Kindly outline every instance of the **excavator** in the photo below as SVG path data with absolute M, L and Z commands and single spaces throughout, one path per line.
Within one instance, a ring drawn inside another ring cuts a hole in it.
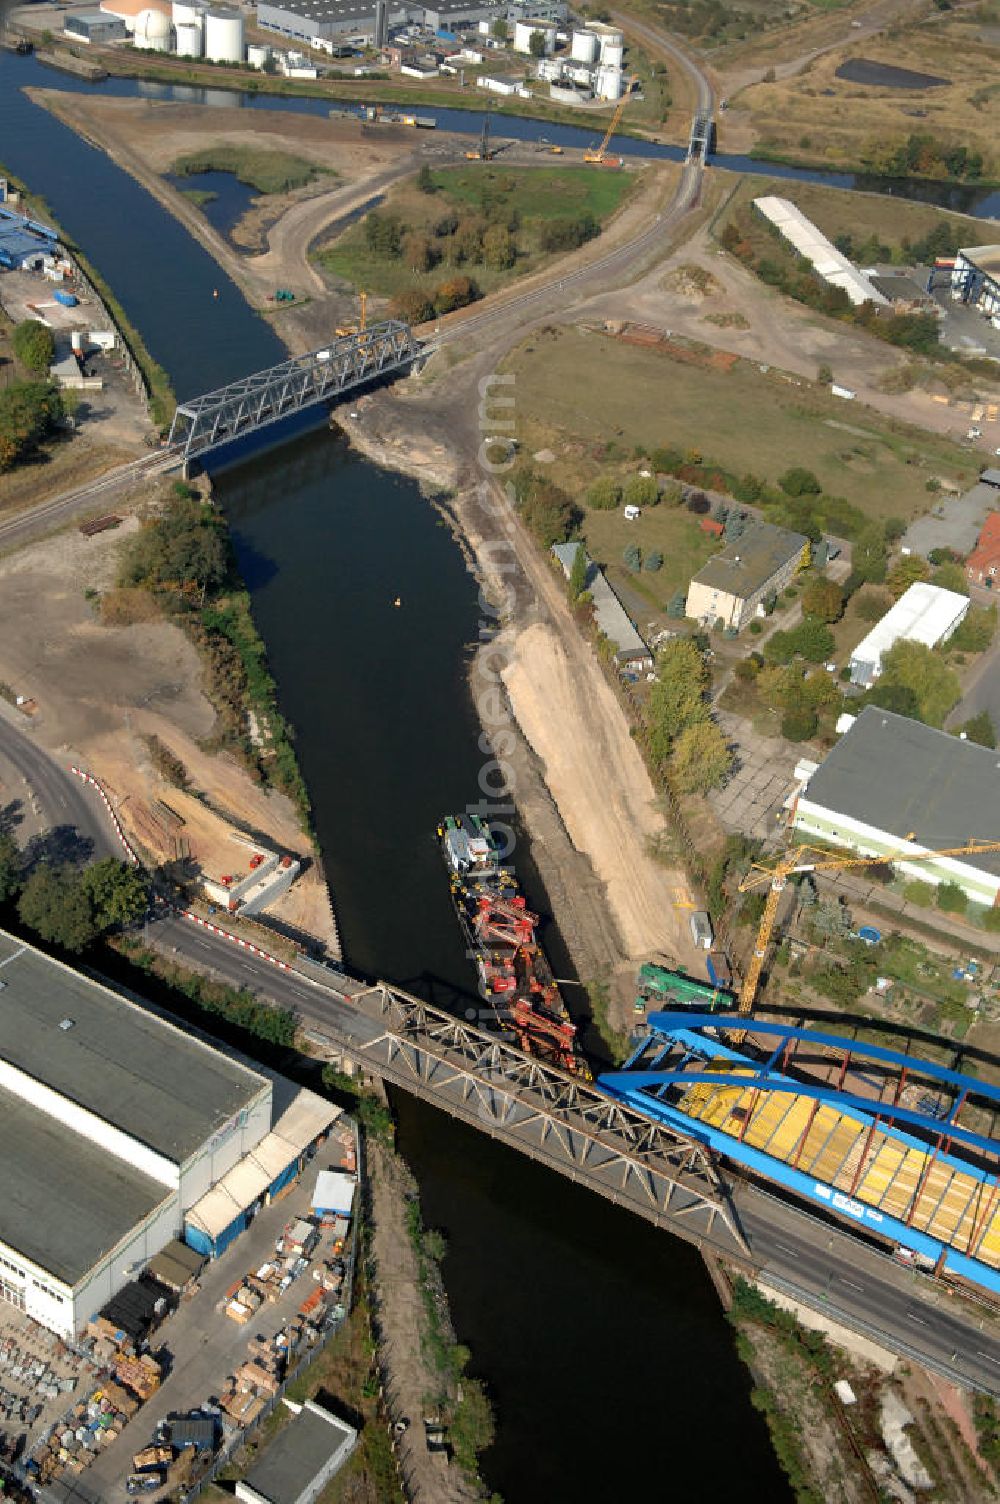
M 498 149 L 491 145 L 490 132 L 490 121 L 488 112 L 484 117 L 480 141 L 478 147 L 465 151 L 464 155 L 467 160 L 491 161 L 496 157 Z
M 367 326 L 367 294 L 365 290 L 360 290 L 359 294 L 360 308 L 360 319 L 357 325 L 338 326 L 335 331 L 337 337 L 342 337 L 364 333 Z
M 603 139 L 598 147 L 584 151 L 584 163 L 610 168 L 619 169 L 625 165 L 622 158 L 618 156 L 608 155 L 608 146 L 621 121 L 627 102 L 627 95 L 624 95 L 619 101 Z

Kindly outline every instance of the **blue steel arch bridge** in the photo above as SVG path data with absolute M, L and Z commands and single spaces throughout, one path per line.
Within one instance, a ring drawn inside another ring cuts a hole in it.
M 724 1043 L 726 1025 L 717 1014 L 673 1011 L 650 1014 L 650 1030 L 621 1070 L 601 1075 L 597 1088 L 617 1101 L 705 1144 L 730 1162 L 762 1176 L 893 1243 L 910 1256 L 1000 1293 L 1000 1140 L 993 1134 L 1000 1087 L 937 1063 L 847 1037 L 755 1018 L 749 1028 L 756 1056 L 742 1053 Z

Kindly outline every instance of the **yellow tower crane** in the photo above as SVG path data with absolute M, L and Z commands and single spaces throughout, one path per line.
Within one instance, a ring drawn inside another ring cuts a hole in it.
M 742 893 L 769 883 L 769 892 L 757 934 L 753 954 L 739 997 L 738 1014 L 750 1014 L 756 1001 L 760 978 L 770 943 L 781 896 L 789 878 L 795 874 L 868 867 L 888 864 L 920 862 L 942 857 L 958 857 L 1000 850 L 1000 840 L 969 839 L 965 844 L 953 847 L 912 853 L 899 851 L 877 855 L 835 855 L 825 848 L 803 845 L 787 852 L 774 864 L 753 863 L 738 887 Z
M 607 152 L 608 146 L 621 121 L 627 102 L 628 95 L 623 95 L 618 103 L 613 116 L 602 141 L 596 149 L 584 150 L 584 163 L 605 166 L 621 167 L 623 163 L 621 157 L 608 157 Z
M 359 296 L 360 306 L 360 320 L 358 325 L 338 326 L 335 331 L 338 338 L 365 332 L 367 320 L 367 294 L 366 290 L 360 290 Z

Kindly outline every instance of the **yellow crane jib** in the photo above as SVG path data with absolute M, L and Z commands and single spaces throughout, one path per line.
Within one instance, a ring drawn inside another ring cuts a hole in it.
M 610 142 L 621 121 L 627 102 L 627 94 L 618 103 L 610 123 L 598 148 L 584 151 L 584 162 L 599 165 L 622 165 L 621 158 L 608 158 L 607 149 Z
M 855 853 L 833 854 L 826 848 L 804 845 L 787 852 L 772 865 L 754 862 L 739 884 L 739 892 L 749 891 L 769 883 L 769 892 L 756 937 L 753 953 L 740 993 L 738 1012 L 743 1015 L 751 1013 L 756 999 L 761 974 L 770 944 L 781 896 L 789 878 L 796 874 L 926 861 L 944 857 L 959 857 L 1000 850 L 1000 840 L 971 838 L 963 844 L 945 848 L 911 852 L 899 850 L 885 853 L 864 855 Z M 915 840 L 915 832 L 906 839 Z

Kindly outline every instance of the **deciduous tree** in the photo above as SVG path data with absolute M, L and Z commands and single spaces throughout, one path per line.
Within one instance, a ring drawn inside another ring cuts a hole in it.
M 724 735 L 717 725 L 709 719 L 688 725 L 676 738 L 670 766 L 673 781 L 682 791 L 706 793 L 720 784 L 731 770 L 733 758 Z

